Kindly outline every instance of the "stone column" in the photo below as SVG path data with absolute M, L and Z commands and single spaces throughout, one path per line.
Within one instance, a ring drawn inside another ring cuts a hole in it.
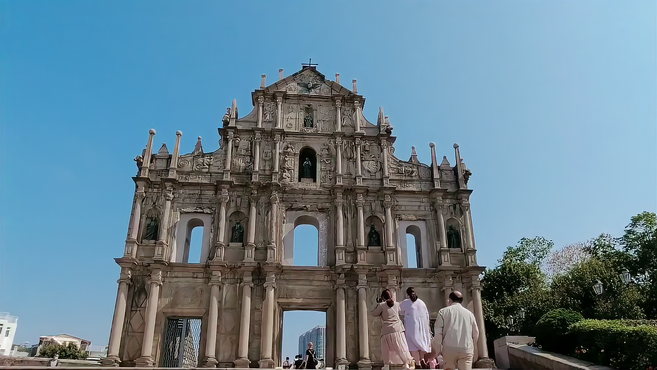
M 471 276 L 472 292 L 474 313 L 479 331 L 479 337 L 477 343 L 479 362 L 489 363 L 493 361 L 488 358 L 489 354 L 488 353 L 486 337 L 486 333 L 482 303 L 481 292 L 482 287 L 478 275 Z M 485 367 L 491 367 L 489 365 Z
M 252 175 L 252 181 L 254 182 L 258 182 L 259 180 L 259 175 L 260 153 L 260 143 L 262 139 L 261 134 L 260 132 L 256 132 L 254 138 L 254 163 Z
M 179 155 L 180 147 L 180 143 L 181 137 L 183 133 L 179 130 L 177 131 L 176 132 L 176 141 L 173 152 L 168 175 L 169 178 L 175 178 L 177 169 Z
M 233 145 L 234 133 L 229 131 L 226 135 L 227 140 L 226 149 L 226 153 L 225 166 L 223 179 L 225 180 L 229 180 L 230 178 L 231 167 L 232 159 L 232 149 Z
M 225 240 L 226 218 L 226 213 L 227 203 L 229 199 L 229 194 L 227 189 L 221 189 L 221 194 L 219 197 L 220 202 L 219 215 L 218 229 L 215 247 L 215 252 L 214 261 L 224 261 L 225 250 L 226 244 Z
M 154 260 L 159 260 L 161 261 L 167 259 L 168 254 L 168 241 L 169 219 L 170 215 L 171 203 L 174 197 L 172 187 L 167 184 L 164 190 L 164 195 L 165 203 L 162 217 L 160 221 L 160 227 L 158 239 L 155 250 Z
M 344 234 L 344 228 L 343 205 L 343 199 L 341 193 L 337 193 L 335 201 L 336 209 L 336 243 L 335 247 L 336 259 L 336 265 L 341 265 L 345 264 L 345 257 Z
M 360 138 L 356 138 L 355 140 L 356 156 L 356 184 L 358 185 L 362 185 L 362 179 L 361 152 L 361 148 L 362 142 Z
M 125 318 L 128 288 L 131 280 L 131 270 L 127 268 L 122 268 L 119 280 L 117 281 L 119 285 L 117 295 L 111 329 L 107 357 L 101 361 L 103 366 L 119 366 L 120 361 L 119 354 Z
M 282 125 L 282 96 L 281 98 L 280 96 L 276 98 L 277 104 L 277 109 L 276 128 L 279 129 L 280 129 Z
M 343 142 L 342 137 L 338 136 L 337 138 L 336 136 L 336 183 L 338 184 L 342 184 L 342 146 Z
M 437 162 L 435 146 L 435 143 L 431 142 L 430 145 L 431 152 L 432 166 L 431 164 L 432 172 L 432 177 L 434 185 L 434 188 L 440 188 L 440 173 Z
M 453 279 L 451 275 L 452 274 L 446 273 L 443 277 L 443 285 L 442 289 L 444 296 L 444 307 L 447 307 L 449 304 L 449 296 L 453 290 Z
M 389 186 L 389 176 L 388 155 L 388 150 L 389 142 L 384 138 L 382 138 L 380 142 L 383 160 L 383 185 L 385 186 Z
M 155 326 L 159 299 L 160 288 L 163 282 L 162 279 L 162 271 L 157 270 L 152 272 L 148 283 L 150 287 L 145 318 L 145 325 L 141 351 L 141 357 L 136 360 L 135 363 L 138 367 L 152 367 L 154 364 L 154 359 L 152 355 Z
M 459 185 L 459 189 L 466 189 L 465 180 L 464 182 L 463 172 L 460 154 L 459 147 L 458 143 L 453 143 L 453 147 L 455 150 L 456 163 L 457 173 L 458 178 L 457 179 Z
M 390 195 L 385 195 L 384 205 L 385 209 L 385 217 L 386 247 L 386 264 L 391 265 L 396 265 L 401 263 L 401 261 L 398 261 L 398 254 L 396 250 L 393 234 L 393 220 L 391 211 L 392 203 L 392 199 Z
M 360 101 L 356 101 L 354 102 L 355 110 L 355 132 L 361 132 L 361 126 L 360 128 L 361 121 L 360 123 L 361 109 L 361 103 Z
M 280 134 L 276 134 L 274 135 L 275 145 L 275 150 L 273 156 L 273 170 L 272 181 L 277 182 L 278 182 L 279 163 L 280 157 L 280 144 L 281 136 Z
M 397 275 L 393 272 L 394 273 L 389 273 L 387 277 L 388 279 L 388 284 L 386 288 L 392 293 L 393 297 L 394 300 L 398 300 L 396 295 L 399 285 L 399 281 Z
M 340 99 L 337 99 L 336 102 L 336 130 L 337 132 L 341 132 L 342 131 L 341 116 L 341 109 L 342 103 Z
M 129 257 L 136 258 L 137 254 L 137 239 L 139 230 L 139 226 L 141 217 L 141 205 L 144 198 L 145 194 L 144 188 L 142 184 L 138 183 L 134 198 L 134 206 L 133 211 L 131 217 L 129 231 L 125 246 L 124 257 Z
M 473 237 L 472 225 L 470 223 L 471 219 L 470 212 L 470 205 L 467 199 L 463 198 L 460 200 L 461 208 L 463 211 L 463 217 L 465 229 L 465 234 L 463 238 L 466 242 L 466 248 L 464 248 L 466 253 L 467 261 L 466 261 L 469 266 L 477 266 L 476 251 L 474 246 Z
M 257 127 L 260 128 L 262 127 L 263 115 L 264 97 L 260 96 L 259 98 L 258 96 L 258 103 L 257 122 Z
M 149 173 L 149 169 L 151 161 L 152 151 L 152 146 L 153 138 L 157 132 L 153 129 L 149 129 L 149 137 L 145 151 L 143 159 L 142 166 L 140 170 L 140 177 L 148 177 Z
M 335 365 L 336 369 L 340 365 L 348 366 L 349 363 L 346 358 L 346 312 L 345 289 L 346 288 L 344 274 L 340 274 L 337 280 L 336 291 L 336 356 Z
M 218 325 L 219 303 L 219 296 L 221 285 L 221 271 L 213 271 L 209 283 L 211 287 L 211 292 L 208 316 L 208 323 L 206 335 L 206 343 L 205 352 L 206 358 L 203 367 L 216 367 L 217 363 L 216 356 L 217 329 Z
M 274 368 L 274 362 L 272 357 L 273 343 L 274 309 L 275 311 L 275 274 L 270 272 L 267 276 L 266 281 L 264 285 L 265 289 L 265 299 L 263 303 L 263 309 L 261 339 L 261 358 L 259 362 L 260 368 Z
M 358 362 L 358 369 L 371 369 L 372 367 L 369 352 L 369 337 L 368 318 L 369 316 L 367 304 L 367 275 L 364 273 L 359 274 L 358 287 L 358 311 L 359 333 L 359 345 L 360 359 Z
M 437 220 L 439 244 L 439 251 L 440 265 L 447 266 L 451 265 L 449 250 L 447 243 L 447 241 L 443 211 L 443 206 L 441 197 L 434 199 L 434 207 L 436 212 Z
M 277 228 L 278 208 L 279 198 L 277 192 L 272 192 L 270 199 L 271 205 L 270 238 L 270 242 L 268 246 L 267 263 L 275 263 L 277 260 Z
M 243 278 L 242 289 L 241 312 L 239 337 L 238 350 L 238 358 L 233 362 L 237 368 L 249 368 L 250 362 L 248 358 L 250 325 L 251 307 L 251 303 L 252 277 L 250 272 L 245 272 Z
M 357 194 L 356 198 L 357 212 L 357 258 L 358 256 L 357 264 L 365 264 L 366 262 L 367 248 L 365 244 L 364 217 L 364 213 L 363 209 L 364 203 L 364 194 Z
M 255 244 L 256 223 L 257 211 L 256 207 L 258 199 L 257 193 L 254 189 L 250 198 L 250 203 L 249 222 L 248 227 L 247 242 L 245 247 L 245 251 L 244 262 L 254 262 Z

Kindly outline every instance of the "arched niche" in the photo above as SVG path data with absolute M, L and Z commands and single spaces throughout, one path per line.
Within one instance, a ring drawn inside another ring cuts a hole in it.
M 365 221 L 365 242 L 368 249 L 375 249 L 379 248 L 383 249 L 384 243 L 385 234 L 384 229 L 384 225 L 382 221 L 379 217 L 375 215 L 370 215 Z M 372 228 L 378 234 L 379 238 L 379 245 L 372 245 L 371 240 L 372 232 Z
M 294 266 L 294 247 L 295 243 L 294 236 L 294 229 L 300 225 L 311 225 L 317 228 L 318 232 L 318 266 L 323 267 L 328 265 L 328 249 L 327 245 L 328 233 L 328 219 L 326 213 L 316 212 L 294 211 L 287 211 L 285 215 L 285 223 L 283 227 L 283 250 L 282 265 Z
M 145 214 L 145 216 L 142 221 L 143 225 L 141 232 L 141 242 L 157 241 L 160 234 L 161 233 L 160 226 L 161 219 L 159 211 L 155 208 L 150 208 Z
M 189 263 L 203 263 L 207 262 L 210 249 L 210 244 L 212 224 L 212 215 L 204 213 L 185 213 L 181 215 L 177 225 L 175 250 L 172 251 L 172 262 Z M 189 261 L 190 249 L 192 230 L 197 227 L 203 227 L 203 231 L 200 255 L 200 261 Z
M 458 249 L 462 251 L 464 248 L 464 241 L 462 229 L 461 224 L 457 219 L 453 218 L 449 218 L 445 223 L 446 241 L 448 248 L 453 249 Z
M 226 239 L 229 243 L 239 243 L 244 244 L 246 241 L 246 232 L 248 224 L 248 220 L 246 216 L 243 212 L 239 211 L 235 211 L 229 216 L 228 221 L 228 225 Z M 241 230 L 241 238 L 239 235 Z
M 398 236 L 398 244 L 401 250 L 402 264 L 404 267 L 408 267 L 408 253 L 415 253 L 417 257 L 417 268 L 427 268 L 431 267 L 428 238 L 426 228 L 426 222 L 422 220 L 417 220 L 413 221 L 398 221 L 397 238 Z M 415 240 L 415 245 L 407 245 L 407 234 L 411 234 Z
M 317 182 L 318 167 L 316 151 L 312 148 L 308 147 L 305 147 L 300 150 L 298 164 L 299 164 L 298 173 L 298 182 Z

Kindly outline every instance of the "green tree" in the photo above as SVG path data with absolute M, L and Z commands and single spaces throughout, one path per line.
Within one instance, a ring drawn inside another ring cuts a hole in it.
M 88 356 L 88 352 L 80 349 L 77 345 L 73 343 L 69 343 L 66 345 L 61 344 L 49 343 L 50 344 L 43 345 L 39 351 L 38 357 L 45 357 L 50 358 L 57 354 L 58 354 L 60 359 L 86 359 Z
M 625 263 L 625 267 L 632 273 L 644 296 L 643 309 L 649 319 L 657 319 L 657 214 L 649 212 L 644 212 L 632 217 L 630 223 L 626 226 L 624 235 L 619 239 L 624 251 L 629 254 L 630 258 Z
M 529 264 L 540 265 L 550 253 L 554 245 L 553 241 L 537 235 L 535 238 L 522 238 L 516 246 L 509 246 L 500 261 L 501 263 L 508 262 L 524 262 Z

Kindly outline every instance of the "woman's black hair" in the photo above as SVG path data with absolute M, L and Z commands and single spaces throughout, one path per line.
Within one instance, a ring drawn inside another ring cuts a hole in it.
M 392 295 L 389 289 L 384 289 L 381 295 L 381 298 L 385 300 L 387 305 L 390 307 L 393 307 L 394 305 L 394 300 L 392 299 Z

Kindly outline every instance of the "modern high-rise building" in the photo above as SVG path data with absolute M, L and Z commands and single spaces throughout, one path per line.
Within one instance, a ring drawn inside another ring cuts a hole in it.
M 312 342 L 316 351 L 316 356 L 317 360 L 325 358 L 326 326 L 316 326 L 316 327 L 306 332 L 299 337 L 299 354 L 305 356 L 306 348 L 307 350 L 308 343 Z
M 6 312 L 0 312 L 0 354 L 8 355 L 11 351 L 15 334 L 16 333 L 18 317 L 13 316 Z

